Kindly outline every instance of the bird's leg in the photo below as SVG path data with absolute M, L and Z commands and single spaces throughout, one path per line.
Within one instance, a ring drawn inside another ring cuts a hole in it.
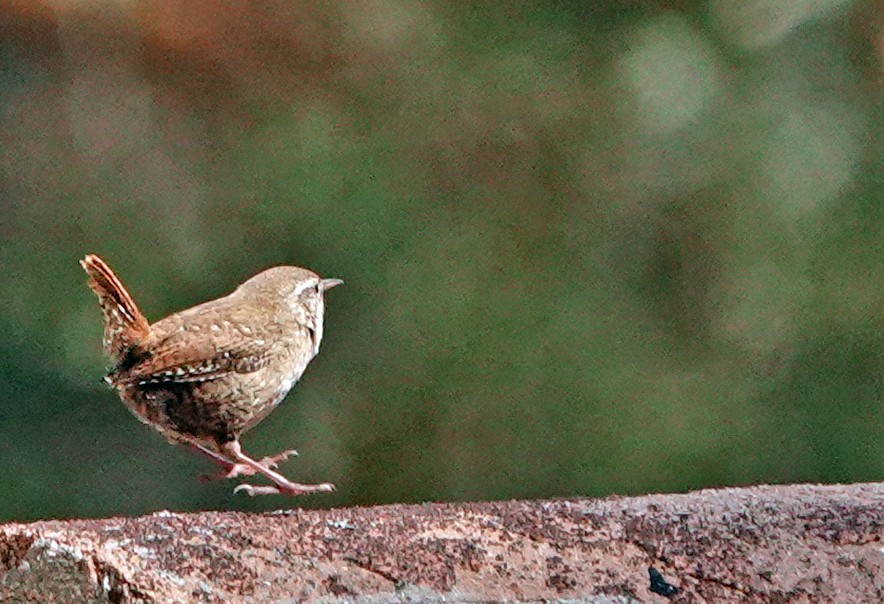
M 222 470 L 214 474 L 207 474 L 199 477 L 203 482 L 207 482 L 235 476 L 239 475 L 237 464 L 228 459 L 222 455 L 197 442 L 186 440 L 187 444 L 195 451 L 205 456 L 221 466 Z
M 234 492 L 243 491 L 250 495 L 278 494 L 299 495 L 321 492 L 330 492 L 334 490 L 334 485 L 327 483 L 315 485 L 308 485 L 293 483 L 271 468 L 247 456 L 242 452 L 240 442 L 232 441 L 220 446 L 224 455 L 235 461 L 237 465 L 249 466 L 251 474 L 261 474 L 273 482 L 275 486 L 258 486 L 247 484 L 242 484 L 237 487 Z
M 188 445 L 195 451 L 205 456 L 214 461 L 226 469 L 229 468 L 235 464 L 225 457 L 201 444 L 194 442 L 188 442 Z
M 231 461 L 222 455 L 203 445 L 195 442 L 190 442 L 189 445 L 197 452 L 205 456 L 219 464 L 223 468 L 220 472 L 209 475 L 203 475 L 201 479 L 207 482 L 212 480 L 216 480 L 254 475 L 258 471 L 248 465 Z M 298 456 L 297 450 L 287 450 L 272 456 L 267 456 L 257 462 L 264 467 L 270 469 L 276 468 L 278 464 L 293 456 Z

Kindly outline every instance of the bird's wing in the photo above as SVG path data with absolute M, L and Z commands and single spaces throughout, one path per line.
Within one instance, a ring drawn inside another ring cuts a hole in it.
M 196 350 L 191 346 L 186 350 L 157 349 L 151 357 L 132 367 L 127 373 L 127 378 L 136 382 L 140 385 L 199 382 L 213 380 L 230 373 L 250 373 L 263 367 L 271 360 L 267 350 L 256 347 L 214 348 L 207 350 Z
M 128 367 L 118 367 L 118 375 L 142 385 L 198 382 L 212 380 L 229 373 L 250 373 L 260 369 L 270 362 L 272 333 L 260 338 L 254 316 L 244 312 L 242 317 L 231 315 L 230 308 L 220 308 L 216 305 L 197 307 L 169 317 L 152 326 L 152 340 L 148 346 L 144 346 L 145 356 L 131 360 Z

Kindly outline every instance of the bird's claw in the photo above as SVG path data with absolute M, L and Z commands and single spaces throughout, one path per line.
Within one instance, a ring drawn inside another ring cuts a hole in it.
M 243 483 L 234 488 L 234 493 L 243 492 L 250 496 L 279 494 L 296 496 L 324 492 L 334 492 L 335 486 L 330 483 L 323 483 L 316 485 L 306 485 L 291 483 L 287 487 L 275 486 L 262 486 Z
M 202 475 L 199 479 L 203 482 L 208 482 L 216 480 L 236 478 L 242 476 L 251 476 L 260 472 L 252 467 L 242 463 L 231 463 L 228 468 L 216 474 L 208 475 Z M 279 464 L 291 457 L 295 457 L 299 455 L 297 450 L 291 449 L 272 456 L 268 456 L 261 459 L 257 463 L 266 469 L 272 469 L 277 468 Z
M 297 450 L 291 449 L 275 455 L 265 457 L 258 462 L 260 464 L 266 468 L 271 469 L 276 468 L 278 464 L 285 461 L 290 457 L 297 457 L 299 454 Z

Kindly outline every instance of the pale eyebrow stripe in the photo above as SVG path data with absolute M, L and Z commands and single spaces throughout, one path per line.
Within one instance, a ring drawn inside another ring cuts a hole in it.
M 320 281 L 317 279 L 312 279 L 308 281 L 299 285 L 294 291 L 294 295 L 300 295 L 305 290 L 312 287 L 316 287 Z

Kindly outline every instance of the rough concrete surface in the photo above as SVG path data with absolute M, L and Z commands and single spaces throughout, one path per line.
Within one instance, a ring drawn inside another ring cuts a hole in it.
M 430 602 L 779 602 L 884 602 L 884 487 L 884 483 L 837 486 L 770 486 L 624 498 L 409 505 L 307 511 L 295 509 L 257 515 L 234 512 L 183 514 L 161 512 L 145 517 L 41 522 L 0 526 L 0 602 L 81 603 L 159 603 Z

